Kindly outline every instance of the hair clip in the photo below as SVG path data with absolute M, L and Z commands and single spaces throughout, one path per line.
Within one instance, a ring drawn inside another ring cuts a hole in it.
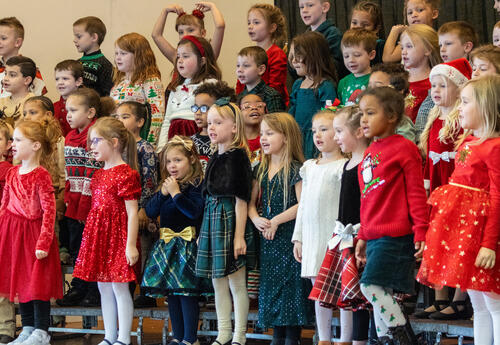
M 334 112 L 335 112 L 343 108 L 345 106 L 341 105 L 341 104 L 340 100 L 336 98 L 333 103 L 329 100 L 326 101 L 325 107 L 322 107 L 321 110 L 328 110 Z
M 218 99 L 217 99 L 215 103 L 218 106 L 225 106 L 230 104 L 230 97 L 222 97 Z
M 193 9 L 192 15 L 202 20 L 203 20 L 205 15 L 204 14 L 201 10 L 195 9 L 194 11 Z

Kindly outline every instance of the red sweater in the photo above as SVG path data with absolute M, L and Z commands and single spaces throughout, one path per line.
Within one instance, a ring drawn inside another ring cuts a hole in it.
M 55 102 L 54 105 L 54 117 L 58 120 L 60 125 L 63 132 L 63 136 L 66 137 L 67 135 L 72 129 L 68 123 L 66 118 L 67 112 L 65 107 L 66 105 L 66 100 L 61 96 L 59 101 Z
M 430 79 L 426 79 L 409 83 L 409 88 L 410 94 L 407 96 L 408 104 L 406 108 L 405 114 L 411 118 L 414 123 L 417 117 L 419 109 L 422 103 L 428 95 L 428 92 L 431 87 Z
M 90 182 L 93 175 L 97 169 L 101 168 L 102 164 L 92 159 L 87 151 L 87 134 L 89 129 L 95 122 L 95 120 L 80 133 L 77 128 L 69 132 L 65 139 L 65 150 L 64 148 L 66 171 L 66 182 L 64 200 L 67 205 L 65 216 L 76 220 L 85 221 L 91 206 L 91 197 Z
M 361 193 L 361 207 L 360 212 L 361 226 L 358 237 L 364 240 L 372 240 L 387 236 L 394 237 L 399 237 L 415 233 L 414 241 L 425 241 L 425 236 L 428 226 L 428 208 L 426 204 L 426 193 L 424 188 L 421 157 L 417 146 L 412 142 L 399 135 L 393 135 L 386 138 L 375 140 L 367 149 L 363 160 L 358 169 L 358 175 Z

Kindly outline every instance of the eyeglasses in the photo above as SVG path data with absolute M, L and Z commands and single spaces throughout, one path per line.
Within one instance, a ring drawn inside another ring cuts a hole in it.
M 266 105 L 266 103 L 262 102 L 246 102 L 241 105 L 241 110 L 248 110 L 254 108 L 258 108 L 256 109 L 261 110 L 265 109 Z
M 96 137 L 92 139 L 91 140 L 91 146 L 96 146 L 103 140 L 105 139 L 101 137 Z
M 198 112 L 198 109 L 201 113 L 205 113 L 209 110 L 209 106 L 205 105 L 198 106 L 196 105 L 192 105 L 191 107 L 191 111 L 194 113 Z

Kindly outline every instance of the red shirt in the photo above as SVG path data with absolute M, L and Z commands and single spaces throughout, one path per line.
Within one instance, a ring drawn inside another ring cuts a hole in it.
M 408 104 L 405 111 L 406 115 L 410 117 L 414 123 L 416 119 L 419 109 L 422 103 L 428 95 L 428 91 L 431 87 L 431 83 L 427 77 L 426 79 L 414 82 L 410 82 L 409 88 L 410 92 L 408 96 L 407 95 Z
M 54 105 L 54 117 L 58 120 L 62 130 L 64 138 L 72 129 L 66 120 L 67 111 L 65 107 L 66 103 L 66 100 L 61 96 L 59 101 L 55 102 Z
M 6 180 L 6 176 L 7 172 L 13 165 L 7 161 L 1 161 L 0 164 L 0 200 L 2 200 L 3 188 L 4 190 Z
M 386 138 L 376 140 L 369 146 L 365 152 L 364 158 L 358 169 L 358 175 L 361 193 L 361 205 L 360 212 L 361 226 L 358 237 L 364 240 L 372 240 L 387 236 L 394 237 L 399 237 L 415 233 L 414 241 L 425 241 L 425 236 L 428 226 L 428 208 L 426 204 L 427 199 L 423 181 L 421 156 L 416 145 L 400 135 L 393 135 Z

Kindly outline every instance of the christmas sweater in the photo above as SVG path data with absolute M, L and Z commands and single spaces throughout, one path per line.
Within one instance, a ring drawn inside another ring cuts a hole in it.
M 24 117 L 23 113 L 23 109 L 25 101 L 30 98 L 36 95 L 32 94 L 34 93 L 29 92 L 26 96 L 19 100 L 13 101 L 10 95 L 8 97 L 4 97 L 0 98 L 0 118 L 4 120 L 8 123 L 13 127 L 15 127 L 18 121 Z
M 367 88 L 370 76 L 370 73 L 359 77 L 357 77 L 352 73 L 339 81 L 338 88 L 338 95 L 340 100 L 343 105 L 348 105 L 357 104 L 359 95 Z
M 202 135 L 199 133 L 197 133 L 193 135 L 192 134 L 191 138 L 196 146 L 200 162 L 202 166 L 204 172 L 205 172 L 208 162 L 212 155 L 211 143 L 210 138 L 208 135 Z
M 35 78 L 33 82 L 29 88 L 30 93 L 32 93 L 37 96 L 45 95 L 48 92 L 46 88 L 41 73 L 37 67 Z M 5 76 L 5 65 L 2 58 L 0 61 L 0 98 L 9 97 L 11 94 L 4 89 L 3 84 L 3 80 Z
M 416 145 L 400 135 L 395 134 L 385 138 L 375 140 L 365 151 L 364 158 L 358 169 L 358 176 L 361 193 L 361 206 L 360 211 L 361 227 L 357 236 L 363 240 L 372 240 L 387 236 L 398 237 L 408 235 L 413 233 L 415 242 L 425 240 L 425 236 L 428 226 L 428 208 L 426 204 L 427 196 L 424 188 L 421 156 Z
M 61 96 L 59 100 L 60 101 L 55 102 L 54 105 L 54 116 L 58 121 L 61 127 L 63 134 L 63 136 L 66 136 L 72 129 L 67 121 L 66 117 L 67 115 L 66 104 L 66 100 Z
M 426 79 L 414 82 L 410 82 L 409 89 L 410 93 L 406 98 L 406 105 L 407 103 L 405 114 L 411 118 L 413 122 L 415 122 L 421 105 L 426 98 L 428 94 L 429 89 L 431 88 L 431 84 L 428 78 Z
M 104 56 L 100 50 L 89 54 L 85 54 L 78 60 L 82 63 L 83 69 L 83 83 L 85 87 L 91 88 L 98 92 L 101 97 L 108 96 L 113 85 L 113 67 L 110 61 Z

